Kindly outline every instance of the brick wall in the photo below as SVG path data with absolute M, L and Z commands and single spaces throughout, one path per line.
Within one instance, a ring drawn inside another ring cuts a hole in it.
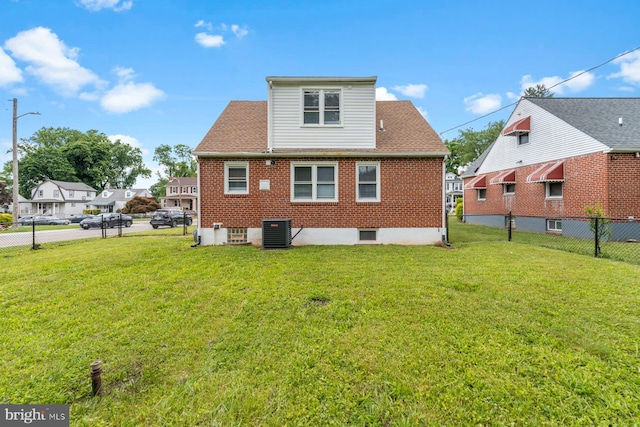
M 640 158 L 636 157 L 635 153 L 626 153 L 624 154 L 614 154 L 613 159 L 609 159 L 610 171 L 608 178 L 609 192 L 609 210 L 605 212 L 612 217 L 621 218 L 632 216 L 640 219 Z
M 337 228 L 358 227 L 362 228 L 425 227 L 442 227 L 442 196 L 443 164 L 442 159 L 328 159 L 324 157 L 321 161 L 338 161 L 338 202 L 331 203 L 319 202 L 291 203 L 290 161 L 313 161 L 313 159 L 276 159 L 274 167 L 267 166 L 264 160 L 249 160 L 249 195 L 224 195 L 224 159 L 200 158 L 201 192 L 201 206 L 200 219 L 203 227 L 208 228 L 215 222 L 222 222 L 224 227 L 261 228 L 263 218 L 290 218 L 293 227 L 320 228 Z M 380 160 L 380 180 L 381 202 L 356 203 L 356 162 Z M 259 190 L 259 180 L 270 180 L 270 191 Z
M 611 174 L 608 170 L 623 169 L 633 169 L 622 155 L 614 155 L 620 160 L 611 160 L 610 155 L 603 152 L 566 159 L 564 166 L 565 180 L 563 186 L 563 197 L 559 199 L 547 199 L 545 183 L 527 183 L 526 178 L 544 163 L 516 168 L 516 178 L 515 195 L 503 195 L 503 185 L 491 185 L 489 181 L 501 171 L 487 173 L 486 201 L 478 201 L 476 190 L 464 190 L 466 214 L 506 214 L 510 211 L 515 215 L 546 216 L 585 216 L 584 206 L 593 206 L 599 201 L 608 215 L 616 215 L 618 201 L 612 203 L 608 192 L 616 193 L 622 190 L 615 176 L 618 172 Z M 636 211 L 640 203 L 637 196 L 640 191 L 640 162 L 636 162 L 634 189 L 636 195 L 635 200 L 626 202 L 630 208 L 635 206 Z M 465 184 L 469 182 L 470 178 L 465 180 Z M 627 185 L 629 180 L 625 178 Z

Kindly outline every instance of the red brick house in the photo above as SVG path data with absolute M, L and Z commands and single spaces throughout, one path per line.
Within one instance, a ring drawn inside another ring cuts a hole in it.
M 231 101 L 193 153 L 198 157 L 199 201 L 199 236 L 203 245 L 238 243 L 262 244 L 264 219 L 289 219 L 294 237 L 292 244 L 434 244 L 445 236 L 443 201 L 444 159 L 448 152 L 441 140 L 410 101 L 375 101 L 375 77 L 267 77 L 268 101 Z
M 507 213 L 530 218 L 518 219 L 517 228 L 535 231 L 547 231 L 570 235 L 572 230 L 584 228 L 584 222 L 567 218 L 585 216 L 585 207 L 600 204 L 604 209 L 605 215 L 614 218 L 640 217 L 640 98 L 522 98 L 515 108 L 500 136 L 464 173 L 464 210 L 467 222 L 504 227 Z

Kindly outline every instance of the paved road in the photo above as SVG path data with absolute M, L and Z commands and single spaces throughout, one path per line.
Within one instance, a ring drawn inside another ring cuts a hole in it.
M 37 226 L 35 241 L 38 244 L 50 242 L 67 241 L 94 237 L 98 238 L 102 236 L 102 229 L 93 229 L 85 230 L 79 227 L 72 229 L 67 228 L 58 230 L 48 230 L 38 231 Z M 27 245 L 32 246 L 32 232 L 8 233 L 2 233 L 0 230 L 0 248 Z M 122 227 L 122 234 L 145 231 L 150 231 L 154 230 L 146 220 L 145 222 L 135 222 L 130 228 Z M 118 236 L 118 227 L 111 229 L 107 229 L 107 236 Z

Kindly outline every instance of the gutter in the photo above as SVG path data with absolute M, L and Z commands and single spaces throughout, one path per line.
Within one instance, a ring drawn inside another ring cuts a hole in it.
M 332 151 L 311 151 L 289 152 L 279 152 L 269 151 L 267 152 L 193 152 L 197 157 L 208 158 L 273 158 L 274 155 L 280 158 L 317 157 L 339 157 L 352 158 L 365 157 L 378 158 L 382 157 L 391 158 L 438 158 L 447 156 L 451 152 L 400 152 L 396 153 L 388 152 L 374 152 Z

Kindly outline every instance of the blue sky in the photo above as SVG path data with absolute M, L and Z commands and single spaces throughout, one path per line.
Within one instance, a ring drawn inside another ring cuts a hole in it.
M 439 133 L 515 102 L 526 86 L 541 82 L 549 86 L 640 46 L 640 3 L 636 0 L 594 1 L 539 0 L 535 2 L 491 1 L 277 0 L 0 0 L 0 163 L 11 159 L 12 98 L 19 99 L 19 115 L 36 110 L 42 115 L 19 118 L 19 138 L 26 138 L 42 127 L 67 127 L 84 131 L 94 129 L 141 148 L 147 165 L 154 170 L 153 151 L 158 144 L 186 144 L 194 149 L 230 100 L 266 100 L 266 76 L 377 76 L 378 99 L 410 99 Z M 587 97 L 638 97 L 640 93 L 640 49 L 555 88 L 556 96 Z M 512 106 L 462 127 L 480 130 L 490 121 L 509 118 Z M 440 135 L 445 139 L 457 136 L 457 129 Z M 147 188 L 155 178 L 138 182 Z

